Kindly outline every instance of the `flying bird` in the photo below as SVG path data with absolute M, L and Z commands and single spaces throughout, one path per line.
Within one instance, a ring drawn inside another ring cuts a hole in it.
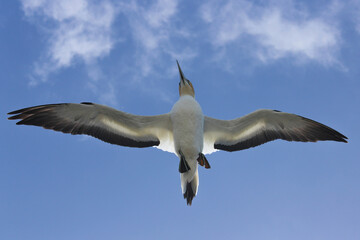
M 321 140 L 332 140 L 346 143 L 347 138 L 336 130 L 310 119 L 300 116 L 275 110 L 261 109 L 242 117 L 231 120 L 221 120 L 205 116 L 199 104 L 195 99 L 195 92 L 192 83 L 186 78 L 177 60 L 178 69 L 180 74 L 179 91 L 180 97 L 169 113 L 152 116 L 145 116 L 135 115 L 117 110 L 106 106 L 88 102 L 83 102 L 79 104 L 71 103 L 49 104 L 25 108 L 8 113 L 13 116 L 9 117 L 10 120 L 20 120 L 16 125 L 33 125 L 65 133 L 89 135 L 109 143 L 122 146 L 142 148 L 154 146 L 162 150 L 172 152 L 179 157 L 179 170 L 181 178 L 182 193 L 188 205 L 192 205 L 192 200 L 197 195 L 199 182 L 198 165 L 210 168 L 210 164 L 204 155 L 220 150 L 232 152 L 257 146 L 276 139 L 281 139 L 289 141 L 314 142 Z

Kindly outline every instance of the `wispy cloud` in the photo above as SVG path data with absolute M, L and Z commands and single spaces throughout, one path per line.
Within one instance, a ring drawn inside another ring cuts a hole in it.
M 112 106 L 118 106 L 117 101 L 115 83 L 112 78 L 113 77 L 109 76 L 103 72 L 99 65 L 95 63 L 91 63 L 93 64 L 87 64 L 86 66 L 87 74 L 89 78 L 89 81 L 87 81 L 85 86 L 98 98 L 100 102 L 104 104 L 108 104 Z
M 141 92 L 159 95 L 165 101 L 173 101 L 166 90 L 159 88 L 158 82 L 176 74 L 175 58 L 188 64 L 201 55 L 202 59 L 220 58 L 222 66 L 231 70 L 231 64 L 237 64 L 240 60 L 237 54 L 235 63 L 232 59 L 239 48 L 243 57 L 253 59 L 257 62 L 266 63 L 285 58 L 317 62 L 326 66 L 338 64 L 337 56 L 341 41 L 341 35 L 334 16 L 340 11 L 342 4 L 338 1 L 334 0 L 322 10 L 308 10 L 302 5 L 296 4 L 291 0 L 285 0 L 279 5 L 272 3 L 266 4 L 245 0 L 210 1 L 204 4 L 192 4 L 190 9 L 188 3 L 180 4 L 178 0 L 167 0 L 145 1 L 136 0 L 126 1 L 104 0 L 21 0 L 23 11 L 30 21 L 38 26 L 46 42 L 43 53 L 34 65 L 31 85 L 47 80 L 49 74 L 80 63 L 84 65 L 89 78 L 88 85 L 92 92 L 101 99 L 113 105 L 116 103 L 116 86 L 123 84 L 136 86 Z M 119 54 L 112 56 L 113 67 L 107 65 L 108 69 L 116 69 L 109 75 L 101 61 L 115 49 Z M 115 82 L 114 78 L 128 80 L 125 82 L 119 81 Z
M 184 48 L 184 42 L 189 36 L 186 29 L 178 27 L 177 23 L 178 13 L 178 0 L 158 0 L 147 5 L 141 4 L 135 1 L 128 3 L 121 4 L 122 13 L 127 17 L 130 26 L 132 37 L 137 46 L 136 57 L 137 67 L 141 69 L 141 77 L 145 77 L 152 73 L 153 67 L 166 58 L 166 59 L 180 57 L 184 59 L 190 59 L 196 57 L 196 51 L 188 46 Z
M 355 29 L 359 35 L 360 33 L 360 2 L 355 0 L 352 0 L 350 5 L 352 9 L 352 16 L 355 27 Z
M 159 84 L 159 81 L 163 81 L 176 74 L 176 70 L 175 59 L 184 60 L 189 61 L 197 56 L 196 46 L 189 44 L 191 34 L 183 24 L 179 24 L 179 7 L 178 0 L 158 0 L 149 2 L 137 1 L 123 2 L 118 5 L 120 12 L 125 18 L 128 24 L 129 33 L 126 40 L 131 42 L 132 50 L 132 55 L 130 60 L 128 59 L 127 67 L 131 73 L 129 74 L 131 81 L 127 83 L 136 86 L 136 88 L 147 94 L 155 95 L 165 102 L 172 103 L 173 99 L 166 89 L 166 84 Z
M 40 80 L 45 81 L 48 74 L 61 68 L 70 66 L 76 59 L 89 63 L 93 62 L 102 57 L 108 54 L 114 45 L 114 40 L 112 34 L 112 27 L 115 17 L 115 9 L 113 4 L 107 1 L 103 1 L 96 4 L 86 0 L 64 0 L 60 1 L 52 0 L 22 0 L 22 6 L 25 13 L 32 21 L 39 23 L 44 32 L 47 36 L 48 42 L 47 50 L 39 61 L 35 64 L 34 77 L 32 83 L 35 84 Z
M 298 10 L 291 4 L 287 4 L 286 7 L 278 6 L 267 6 L 255 5 L 249 1 L 244 0 L 240 1 L 229 0 L 224 5 L 217 2 L 210 2 L 203 5 L 200 12 L 203 20 L 209 25 L 211 42 L 215 47 L 220 48 L 230 46 L 233 44 L 245 44 L 250 40 L 256 43 L 251 45 L 252 51 L 258 59 L 264 62 L 275 59 L 292 56 L 301 59 L 307 59 L 316 61 L 326 65 L 336 63 L 336 52 L 339 46 L 340 40 L 340 34 L 337 28 L 325 17 L 318 16 L 313 18 L 307 10 Z
M 126 50 L 132 58 L 123 67 L 129 68 L 125 77 L 135 83 L 139 81 L 147 83 L 142 85 L 144 92 L 148 91 L 149 82 L 142 79 L 156 75 L 162 77 L 155 71 L 166 63 L 174 63 L 174 58 L 190 59 L 196 56 L 196 51 L 182 41 L 190 36 L 185 28 L 176 27 L 178 0 L 159 0 L 147 3 L 135 1 L 119 2 L 108 0 L 103 1 L 81 0 L 22 0 L 22 7 L 27 18 L 37 25 L 45 37 L 47 45 L 43 54 L 34 66 L 30 84 L 35 85 L 42 81 L 47 81 L 48 75 L 67 67 L 80 63 L 85 63 L 85 68 L 90 79 L 88 85 L 92 92 L 108 102 L 115 103 L 114 83 L 109 79 L 103 80 L 107 77 L 97 63 L 103 57 L 108 55 L 114 47 L 117 39 L 121 38 L 127 46 Z M 120 37 L 116 35 L 117 29 L 124 29 L 124 32 L 119 33 Z M 170 99 L 160 90 L 163 99 Z M 114 26 L 114 22 L 120 19 L 119 26 Z

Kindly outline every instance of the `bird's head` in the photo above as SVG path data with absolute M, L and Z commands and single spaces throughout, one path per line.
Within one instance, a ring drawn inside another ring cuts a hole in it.
M 184 75 L 182 71 L 178 62 L 176 60 L 179 71 L 180 77 L 179 88 L 179 92 L 180 96 L 189 95 L 193 97 L 195 96 L 195 94 L 194 89 L 192 84 Z

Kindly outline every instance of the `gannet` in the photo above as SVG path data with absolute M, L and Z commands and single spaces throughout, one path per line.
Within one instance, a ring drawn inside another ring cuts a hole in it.
M 195 99 L 195 94 L 193 85 L 184 75 L 177 60 L 176 60 L 180 76 L 179 89 L 180 97 L 169 113 L 152 116 L 139 116 L 117 110 L 106 106 L 88 102 L 49 104 L 25 108 L 7 113 L 13 115 L 7 119 L 14 120 L 19 119 L 18 125 L 33 125 L 75 135 L 84 134 L 92 136 L 106 142 L 123 146 L 141 148 L 154 146 L 162 150 L 171 152 L 177 155 L 180 160 L 179 165 L 182 193 L 187 202 L 191 206 L 193 198 L 197 195 L 199 182 L 198 165 L 210 168 L 210 165 L 205 156 L 218 150 L 222 150 L 231 152 L 251 148 L 276 139 L 281 139 L 289 141 L 314 142 L 321 140 L 332 140 L 346 143 L 347 137 L 333 129 L 318 122 L 298 115 L 282 112 L 275 110 L 261 109 L 242 117 L 231 120 L 221 120 L 204 116 L 200 105 Z

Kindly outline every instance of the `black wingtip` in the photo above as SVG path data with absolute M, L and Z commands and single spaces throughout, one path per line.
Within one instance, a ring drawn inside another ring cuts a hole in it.
M 301 116 L 301 118 L 309 123 L 309 125 L 308 126 L 310 131 L 316 132 L 319 136 L 319 138 L 315 140 L 329 140 L 347 143 L 347 140 L 348 138 L 339 132 L 330 127 L 323 124 L 315 121 L 311 119 L 307 118 Z
M 187 205 L 191 206 L 193 198 L 195 197 L 195 194 L 192 188 L 191 183 L 187 183 L 186 188 L 186 190 L 183 196 L 185 197 L 183 198 L 187 200 Z
M 347 143 L 349 142 L 345 139 L 349 139 L 347 137 L 341 134 L 342 140 L 342 142 Z
M 10 120 L 14 120 L 19 119 L 18 116 L 19 115 L 14 115 L 16 116 L 11 116 L 6 119 Z M 9 113 L 7 114 L 11 114 L 13 113 Z
M 6 113 L 9 115 L 12 115 L 22 113 L 24 109 L 21 109 L 17 110 L 10 112 Z M 9 119 L 12 117 L 8 118 Z
M 348 143 L 349 142 L 345 139 L 349 139 L 348 138 L 344 136 L 345 137 L 341 139 L 340 142 Z

